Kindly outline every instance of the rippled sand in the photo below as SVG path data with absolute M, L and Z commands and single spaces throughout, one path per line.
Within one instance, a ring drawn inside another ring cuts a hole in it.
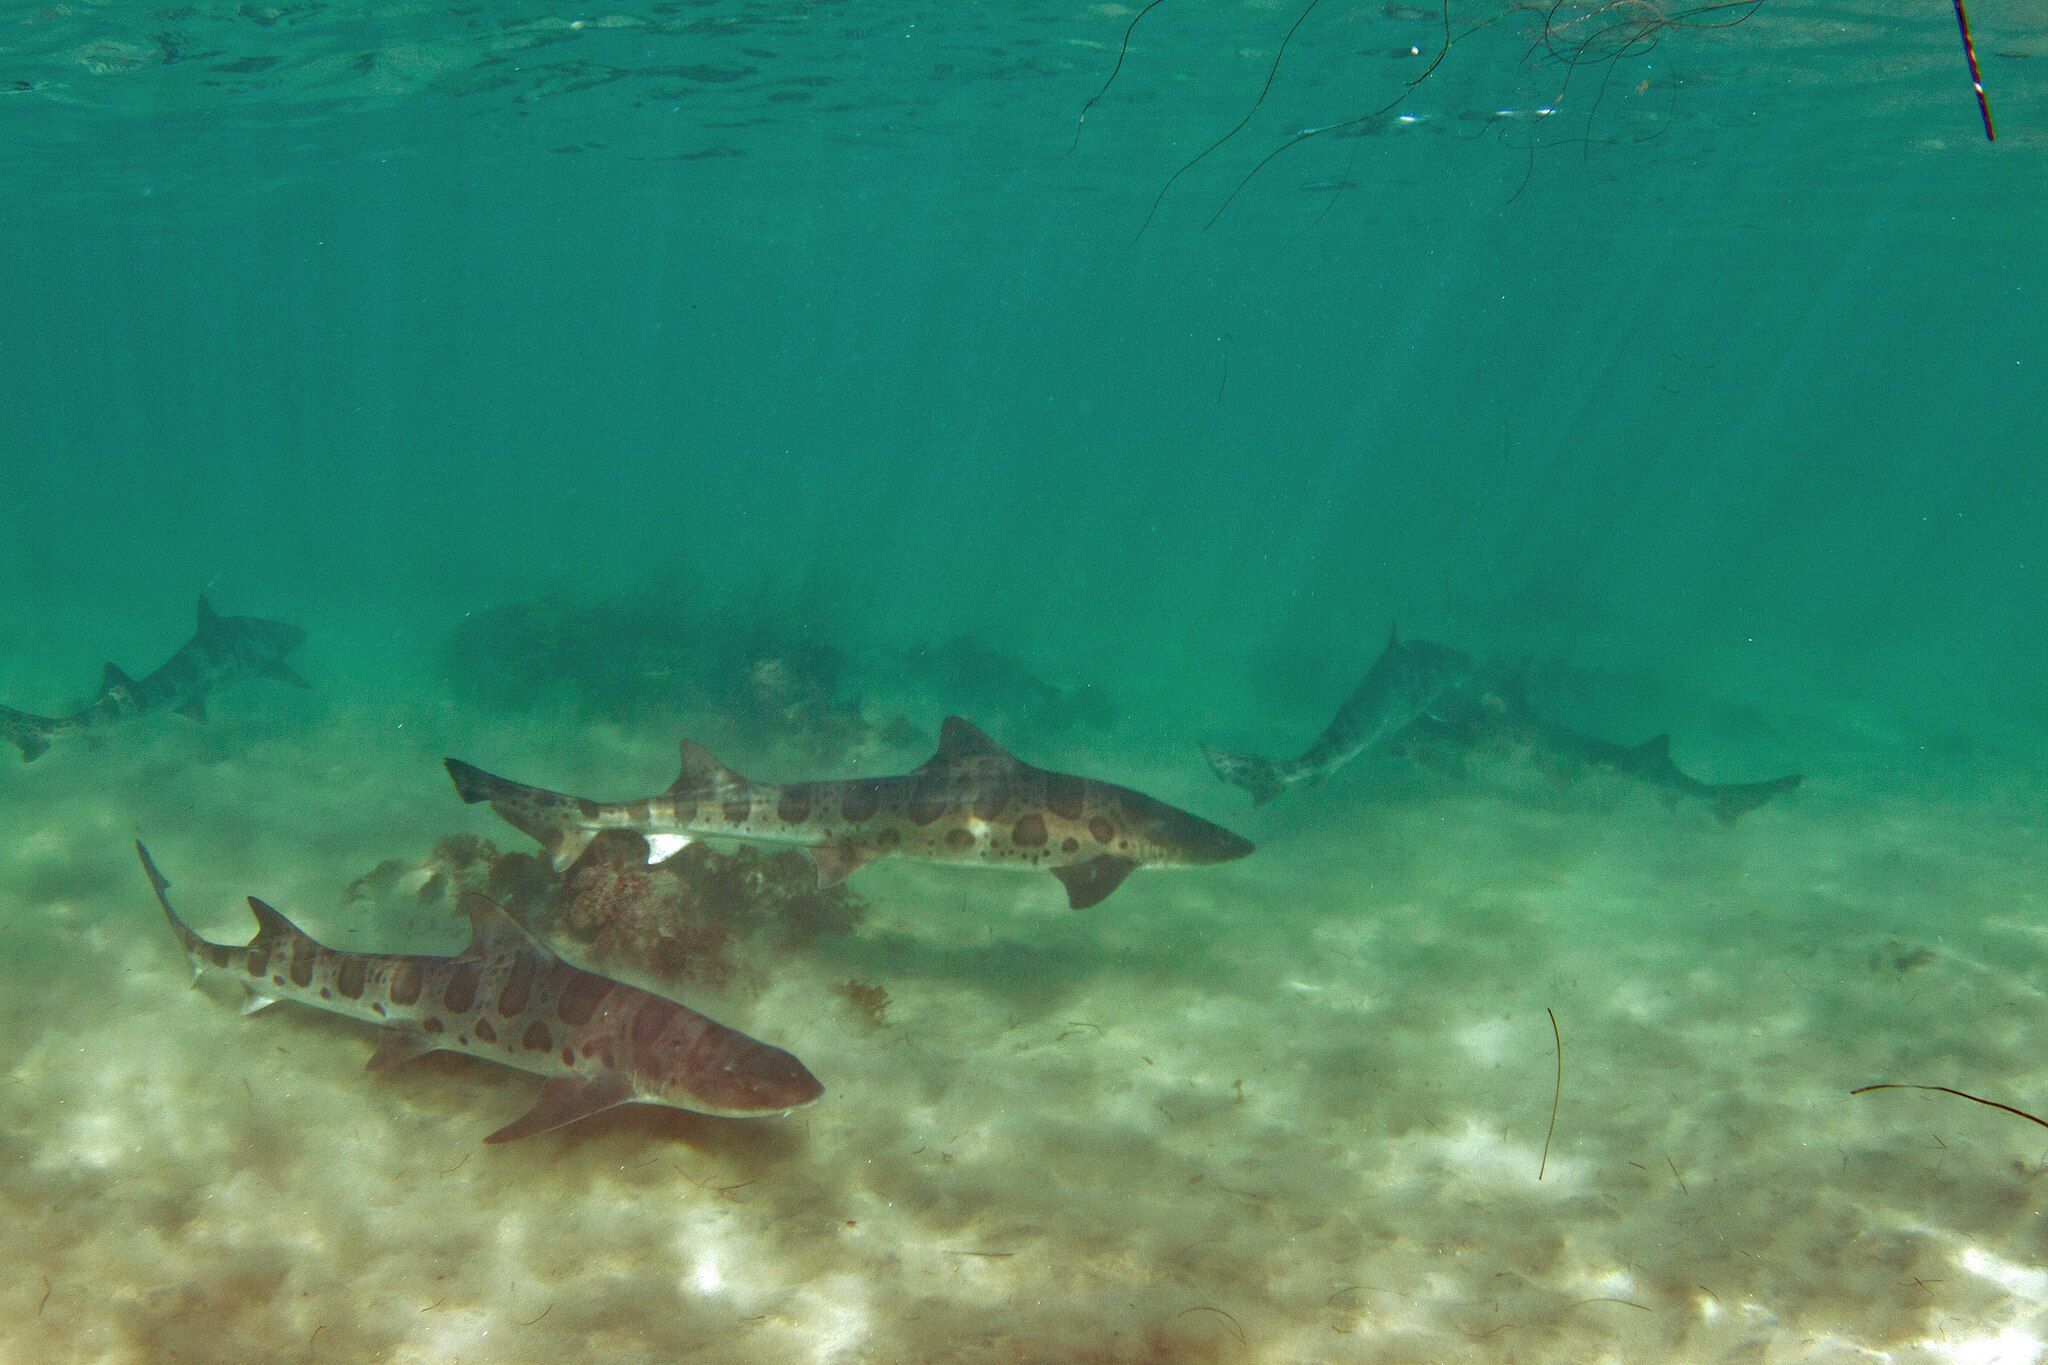
M 690 1003 L 796 1051 L 829 1087 L 820 1104 L 786 1120 L 735 1122 L 639 1108 L 501 1149 L 479 1139 L 529 1103 L 533 1079 L 457 1057 L 369 1075 L 369 1030 L 290 1006 L 244 1020 L 224 995 L 194 990 L 132 864 L 131 837 L 150 838 L 189 917 L 222 939 L 248 934 L 239 897 L 257 892 L 340 945 L 453 946 L 462 937 L 444 907 L 340 902 L 348 879 L 460 829 L 520 842 L 445 791 L 434 760 L 447 749 L 620 790 L 666 782 L 670 737 L 472 725 L 431 700 L 380 708 L 268 695 L 229 709 L 207 730 L 166 723 L 0 773 L 5 1109 L 0 1111 L 0 1231 L 14 1270 L 0 1287 L 0 1346 L 10 1360 L 1399 1360 L 2035 1360 L 2048 1298 L 2040 1216 L 2048 1132 L 1947 1096 L 1847 1091 L 1886 1078 L 1954 1085 L 2037 1109 L 2047 914 L 2031 782 L 1939 783 L 1943 759 L 1868 738 L 1807 755 L 1808 787 L 1732 829 L 1603 780 L 1563 788 L 1507 765 L 1451 779 L 1406 769 L 1361 772 L 1253 815 L 1169 744 L 1144 738 L 1028 757 L 1116 773 L 1260 838 L 1255 858 L 1207 872 L 1143 873 L 1094 913 L 1066 912 L 1052 878 L 883 864 L 856 877 L 868 921 Z M 890 993 L 877 1029 L 834 988 L 856 978 Z M 1555 1067 L 1548 1007 L 1564 1036 L 1563 1091 L 1545 1167 Z

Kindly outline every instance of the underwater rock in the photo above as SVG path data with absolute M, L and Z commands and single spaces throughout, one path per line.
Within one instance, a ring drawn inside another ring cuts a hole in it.
M 822 624 L 775 602 L 682 605 L 667 596 L 642 593 L 580 604 L 553 597 L 499 606 L 473 613 L 456 626 L 440 652 L 439 671 L 451 691 L 468 704 L 518 711 L 557 704 L 620 724 L 672 718 L 680 712 L 713 713 L 762 740 L 796 748 L 808 759 L 838 763 L 850 754 L 908 738 L 909 728 L 899 715 L 871 722 L 856 697 L 851 656 L 821 638 Z
M 911 679 L 943 698 L 948 710 L 974 714 L 985 724 L 1010 732 L 1056 733 L 1078 729 L 1106 731 L 1116 724 L 1117 710 L 1103 690 L 1090 685 L 1063 687 L 1045 681 L 1020 660 L 964 635 L 905 655 L 905 670 Z
M 835 994 L 846 1000 L 856 1014 L 871 1030 L 887 1027 L 886 1013 L 890 1003 L 889 993 L 882 987 L 850 979 L 833 989 Z
M 807 858 L 794 851 L 766 852 L 744 846 L 725 854 L 699 843 L 657 865 L 646 864 L 647 844 L 638 835 L 614 832 L 599 836 L 579 859 L 558 876 L 541 857 L 499 851 L 487 840 L 465 835 L 443 839 L 425 860 L 387 860 L 345 888 L 344 901 L 407 892 L 428 903 L 458 904 L 467 892 L 478 892 L 540 936 L 557 935 L 583 947 L 588 958 L 672 985 L 725 986 L 742 966 L 736 951 L 752 944 L 779 952 L 802 947 L 823 936 L 852 933 L 865 918 L 865 902 L 844 886 L 819 887 Z

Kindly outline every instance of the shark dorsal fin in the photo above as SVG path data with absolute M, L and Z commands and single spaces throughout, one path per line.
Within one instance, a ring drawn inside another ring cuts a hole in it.
M 1646 759 L 1670 761 L 1671 735 L 1667 732 L 1657 735 L 1637 746 L 1636 753 Z
M 1390 623 L 1390 627 L 1386 647 L 1390 651 L 1396 649 L 1400 646 L 1397 623 Z
M 994 760 L 1013 766 L 1022 766 L 1019 761 L 1005 750 L 982 729 L 959 716 L 947 716 L 942 723 L 937 748 L 933 756 L 924 766 L 928 768 L 942 768 L 969 761 Z
M 101 691 L 102 696 L 117 691 L 132 691 L 135 681 L 117 665 L 110 661 L 104 664 Z
M 478 891 L 464 894 L 462 906 L 470 921 L 472 930 L 471 939 L 458 958 L 474 960 L 505 956 L 522 949 L 537 952 L 549 960 L 558 956 L 496 902 Z
M 248 898 L 248 905 L 258 923 L 258 933 L 252 942 L 259 943 L 272 941 L 280 938 L 293 938 L 308 937 L 278 910 L 260 899 L 252 896 Z
M 222 625 L 222 619 L 211 606 L 207 598 L 202 594 L 198 599 L 196 616 L 197 632 L 201 637 L 210 635 Z
M 678 793 L 746 787 L 751 784 L 716 758 L 707 747 L 696 741 L 684 738 L 680 745 L 680 773 L 669 790 Z

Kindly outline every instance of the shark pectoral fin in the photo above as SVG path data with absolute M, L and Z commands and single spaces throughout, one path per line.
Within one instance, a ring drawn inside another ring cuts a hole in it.
M 195 723 L 204 723 L 207 718 L 204 696 L 194 696 L 178 706 L 176 710 L 177 714 Z
M 540 837 L 550 855 L 555 872 L 562 872 L 576 862 L 593 840 L 596 832 L 579 826 L 566 826 L 546 832 L 544 836 L 536 832 L 536 837 Z
M 1091 908 L 1109 896 L 1138 865 L 1133 859 L 1111 855 L 1102 855 L 1083 862 L 1050 869 L 1066 888 L 1071 908 L 1077 910 Z
M 543 1086 L 536 1104 L 518 1119 L 487 1136 L 483 1141 L 493 1144 L 529 1137 L 567 1125 L 630 1101 L 632 1097 L 631 1089 L 624 1081 L 616 1079 L 591 1080 L 565 1077 L 548 1080 Z
M 304 690 L 312 690 L 312 685 L 285 662 L 281 660 L 272 660 L 263 665 L 261 672 L 262 676 L 277 682 Z
M 417 1030 L 405 1029 L 385 1033 L 380 1039 L 376 1049 L 366 1063 L 366 1070 L 388 1070 L 411 1061 L 435 1050 L 435 1044 L 423 1033 Z
M 644 835 L 649 850 L 647 860 L 649 864 L 659 863 L 675 855 L 694 841 L 689 836 L 678 833 L 658 833 Z
M 239 1012 L 244 1016 L 252 1015 L 276 1003 L 278 998 L 266 995 L 246 985 L 247 997 Z M 196 963 L 195 965 L 195 982 L 196 980 Z
M 808 850 L 816 868 L 818 884 L 822 887 L 837 884 L 876 856 L 871 851 L 847 845 L 817 845 Z

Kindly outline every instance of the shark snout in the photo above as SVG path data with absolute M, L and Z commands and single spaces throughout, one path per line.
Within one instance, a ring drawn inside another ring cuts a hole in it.
M 1254 844 L 1249 840 L 1217 825 L 1188 815 L 1187 826 L 1180 832 L 1179 845 L 1184 857 L 1192 865 L 1203 866 L 1237 860 L 1245 857 L 1254 851 Z

